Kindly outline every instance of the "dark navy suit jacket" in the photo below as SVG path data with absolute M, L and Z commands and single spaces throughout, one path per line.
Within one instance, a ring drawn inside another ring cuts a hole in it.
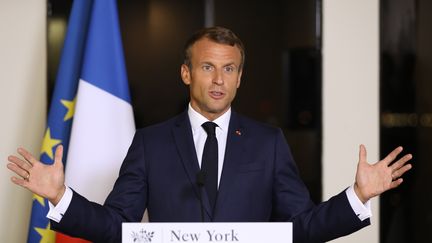
M 286 141 L 280 129 L 259 123 L 232 112 L 229 128 L 224 162 L 215 209 L 211 211 L 205 190 L 201 189 L 204 207 L 205 221 L 226 222 L 252 222 L 289 221 L 293 222 L 294 243 L 327 241 L 353 232 L 369 224 L 369 220 L 360 221 L 350 206 L 345 191 L 318 205 L 312 203 L 308 191 L 299 176 L 298 171 Z M 135 134 L 132 144 L 123 163 L 116 183 L 103 206 L 91 202 L 74 191 L 71 203 L 59 224 L 52 221 L 53 228 L 68 234 L 88 239 L 97 242 L 121 242 L 121 222 L 141 222 L 144 211 L 148 210 L 150 222 L 201 222 L 200 194 L 196 179 L 199 169 L 188 114 L 184 112 L 171 120 L 139 130 Z

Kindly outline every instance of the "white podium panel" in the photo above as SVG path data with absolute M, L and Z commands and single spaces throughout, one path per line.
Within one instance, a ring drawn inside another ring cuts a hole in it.
M 244 243 L 262 243 L 266 242 L 277 243 L 292 243 L 292 223 L 280 223 L 273 222 L 269 223 L 123 223 L 122 228 L 122 243 L 145 243 L 149 242 L 156 243 L 171 243 L 188 242 L 211 243 L 229 243 L 233 242 Z

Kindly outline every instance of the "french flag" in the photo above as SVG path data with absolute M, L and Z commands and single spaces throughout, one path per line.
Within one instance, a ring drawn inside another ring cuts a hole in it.
M 127 78 L 118 19 L 116 0 L 95 0 L 93 4 L 83 58 L 82 68 L 77 92 L 74 119 L 73 119 L 65 172 L 66 184 L 89 200 L 102 204 L 111 190 L 118 175 L 119 169 L 130 145 L 135 131 L 135 126 Z M 57 242 L 70 242 L 62 236 L 57 236 Z

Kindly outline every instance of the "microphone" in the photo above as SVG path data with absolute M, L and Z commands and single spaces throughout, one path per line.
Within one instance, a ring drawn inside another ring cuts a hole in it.
M 203 186 L 204 188 L 205 182 L 205 172 L 201 171 L 199 171 L 196 176 L 197 184 L 199 188 L 198 193 L 199 191 L 199 196 L 201 211 L 201 222 L 204 222 L 204 209 L 202 197 L 202 191 L 201 193 Z

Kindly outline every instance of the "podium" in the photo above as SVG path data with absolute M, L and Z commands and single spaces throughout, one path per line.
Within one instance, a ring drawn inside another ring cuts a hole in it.
M 261 243 L 265 242 L 280 243 L 292 243 L 292 223 L 267 222 L 265 223 L 122 223 L 122 243 L 176 243 L 196 242 L 203 243 L 229 243 L 233 242 L 242 243 Z

